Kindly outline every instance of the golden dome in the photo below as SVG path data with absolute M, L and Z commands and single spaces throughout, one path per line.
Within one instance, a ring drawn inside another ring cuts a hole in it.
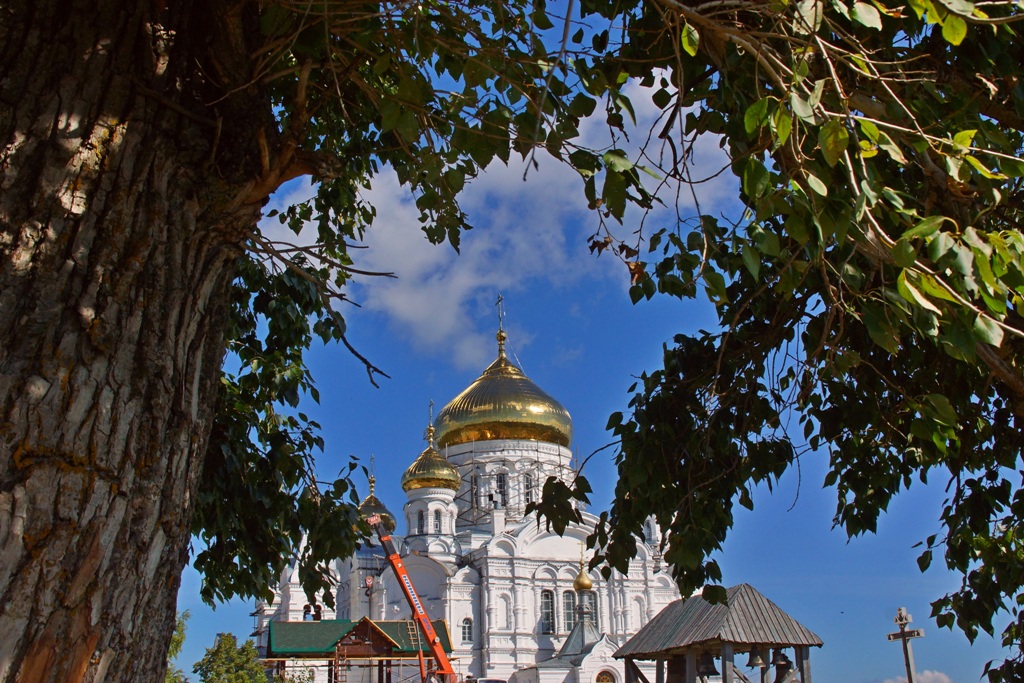
M 576 592 L 587 590 L 592 590 L 593 586 L 593 581 L 585 571 L 582 562 L 580 564 L 580 570 L 573 583 L 573 587 Z
M 434 444 L 434 428 L 431 424 L 428 428 L 428 446 L 409 467 L 402 476 L 401 483 L 403 490 L 408 491 L 425 488 L 447 488 L 457 492 L 461 485 L 461 477 L 457 469 L 453 466 L 439 453 Z
M 375 478 L 372 474 L 369 478 L 369 493 L 365 499 L 359 504 L 358 510 L 362 519 L 364 520 L 373 514 L 378 514 L 381 518 L 381 522 L 389 534 L 394 532 L 396 526 L 396 522 L 395 518 L 382 502 L 375 495 Z
M 572 438 L 572 420 L 567 410 L 556 400 L 542 390 L 506 357 L 504 347 L 507 336 L 501 329 L 497 335 L 499 349 L 498 358 L 484 371 L 480 377 L 442 409 L 436 421 L 441 448 L 470 442 L 500 439 L 527 439 L 569 446 Z

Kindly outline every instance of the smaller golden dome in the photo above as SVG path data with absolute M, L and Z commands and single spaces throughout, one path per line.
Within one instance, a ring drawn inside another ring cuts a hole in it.
M 585 571 L 583 563 L 581 560 L 579 572 L 573 583 L 573 587 L 576 592 L 587 591 L 592 590 L 593 586 L 593 581 Z
M 358 508 L 361 518 L 365 520 L 371 515 L 376 514 L 380 516 L 382 524 L 389 534 L 394 532 L 396 525 L 395 517 L 375 495 L 375 477 L 370 474 L 369 481 L 369 493 L 365 499 L 359 504 Z
M 457 492 L 461 486 L 461 477 L 457 469 L 448 462 L 435 447 L 434 440 L 435 428 L 431 424 L 428 428 L 428 446 L 416 459 L 403 474 L 401 481 L 402 488 L 407 492 L 418 489 L 427 488 L 447 488 Z

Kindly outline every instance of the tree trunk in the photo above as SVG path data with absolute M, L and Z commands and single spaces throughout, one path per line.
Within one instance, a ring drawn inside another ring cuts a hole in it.
M 192 497 L 210 429 L 224 348 L 223 337 L 233 266 L 259 215 L 259 207 L 235 200 L 259 172 L 258 155 L 238 142 L 257 138 L 253 115 L 240 116 L 226 135 L 215 120 L 234 106 L 271 115 L 265 100 L 243 88 L 213 108 L 210 90 L 222 88 L 209 61 L 218 2 L 122 2 L 16 1 L 0 10 L 0 537 L 0 681 L 158 681 L 163 675 L 180 576 L 187 554 Z M 235 47 L 228 35 L 215 48 L 227 52 Z

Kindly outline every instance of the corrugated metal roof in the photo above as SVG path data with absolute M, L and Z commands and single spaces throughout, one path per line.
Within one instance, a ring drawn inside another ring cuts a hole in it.
M 654 659 L 677 650 L 697 645 L 727 642 L 732 644 L 779 646 L 820 646 L 824 643 L 818 636 L 791 617 L 749 584 L 740 584 L 727 589 L 727 603 L 713 605 L 698 595 L 676 601 L 667 606 L 613 655 L 618 658 L 629 657 L 641 659 Z
M 274 653 L 293 653 L 297 654 L 316 653 L 332 653 L 337 642 L 353 628 L 356 622 L 345 620 L 322 620 L 297 622 L 271 621 L 269 625 L 269 650 Z
M 397 620 L 395 621 L 373 621 L 372 623 L 376 626 L 397 644 L 399 652 L 414 652 L 418 649 L 429 655 L 429 648 L 414 622 L 410 620 Z M 435 620 L 431 622 L 443 648 L 449 654 L 452 650 L 450 634 L 445 620 Z
M 271 621 L 269 635 L 269 651 L 276 655 L 293 654 L 322 654 L 326 656 L 333 656 L 335 645 L 359 623 L 347 620 L 296 621 Z M 422 638 L 414 638 L 419 632 L 415 622 L 410 620 L 380 621 L 367 620 L 396 645 L 395 654 L 415 653 L 418 647 L 429 656 L 429 648 Z M 445 652 L 452 652 L 451 640 L 446 621 L 437 620 L 432 623 Z

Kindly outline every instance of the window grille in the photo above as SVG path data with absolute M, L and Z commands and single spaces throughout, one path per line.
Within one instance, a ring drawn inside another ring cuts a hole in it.
M 552 590 L 541 590 L 540 630 L 541 634 L 555 634 L 555 617 L 554 594 Z

